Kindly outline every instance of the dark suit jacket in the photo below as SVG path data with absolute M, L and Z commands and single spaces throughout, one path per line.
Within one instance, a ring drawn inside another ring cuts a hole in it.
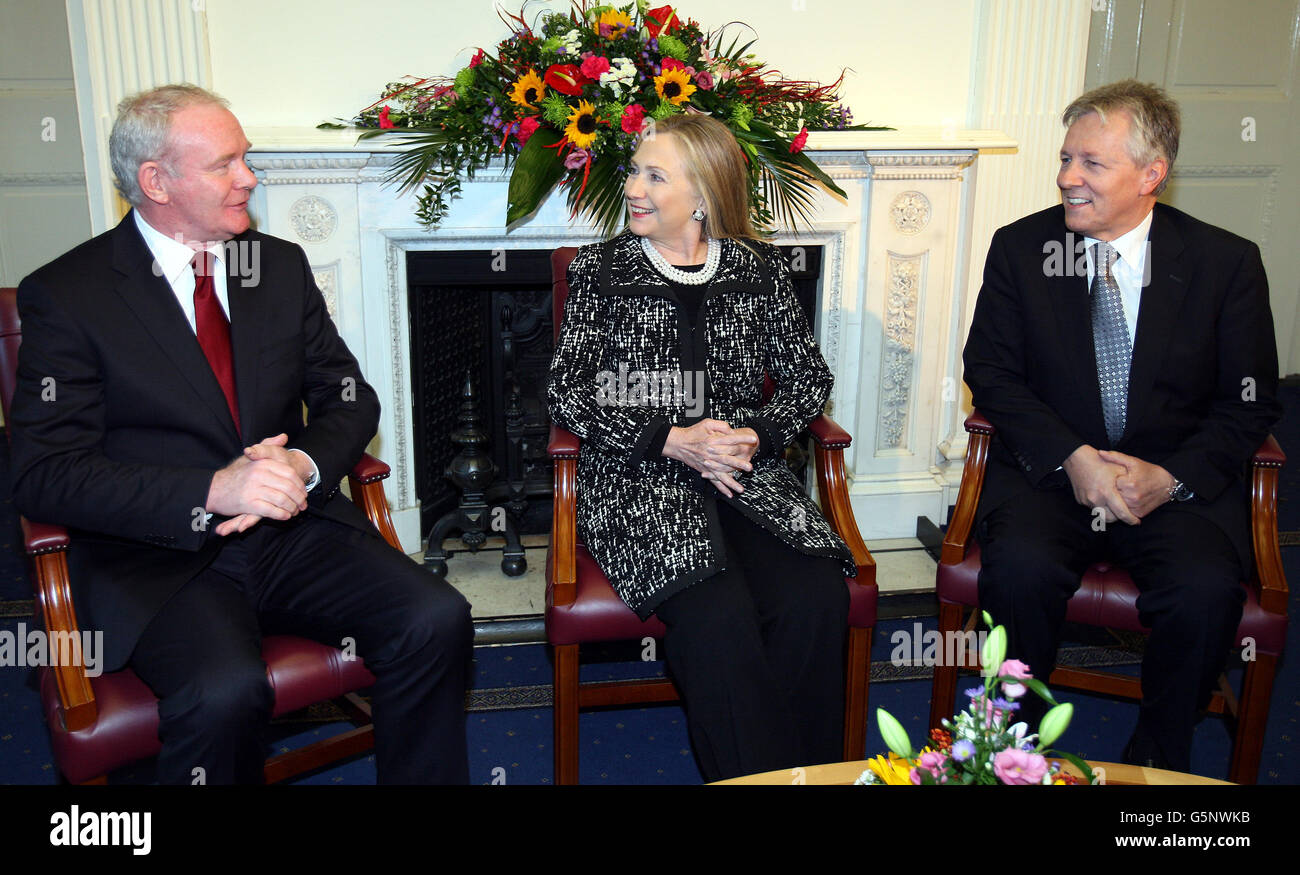
M 240 259 L 227 258 L 234 368 L 243 434 L 237 433 L 223 393 L 169 285 L 159 275 L 131 214 L 117 226 L 24 278 L 17 293 L 23 333 L 10 425 L 15 499 L 20 511 L 31 519 L 68 525 L 73 531 L 70 570 L 80 626 L 105 632 L 105 669 L 114 670 L 124 665 L 144 627 L 173 592 L 211 562 L 224 540 L 213 532 L 221 517 L 205 522 L 203 510 L 213 473 L 241 454 L 243 447 L 282 432 L 317 463 L 322 480 L 309 496 L 309 515 L 328 517 L 373 532 L 373 527 L 337 490 L 341 479 L 360 456 L 377 426 L 379 404 L 329 317 L 303 251 L 296 245 L 251 230 L 234 239 Z M 244 273 L 258 282 L 250 286 L 238 275 L 242 262 Z
M 1195 492 L 1196 498 L 1180 507 L 1214 521 L 1231 539 L 1245 568 L 1252 568 L 1243 475 L 1249 459 L 1281 412 L 1275 397 L 1278 367 L 1267 283 L 1256 244 L 1157 203 L 1149 235 L 1149 284 L 1142 293 L 1131 367 L 1125 432 L 1114 449 L 1163 466 Z M 1048 275 L 1049 256 L 1063 248 L 1071 266 L 1079 254 L 1069 248 L 1083 236 L 1068 233 L 1059 205 L 1000 229 L 993 238 L 964 356 L 965 374 L 975 405 L 997 427 L 979 510 L 980 516 L 1027 490 L 1063 485 L 1065 477 L 1055 469 L 1081 444 L 1111 449 L 1104 425 L 1092 337 L 1086 262 L 1064 275 Z

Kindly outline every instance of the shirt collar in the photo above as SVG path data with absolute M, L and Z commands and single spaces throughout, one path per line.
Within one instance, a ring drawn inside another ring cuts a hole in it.
M 175 286 L 177 281 L 186 271 L 190 270 L 196 251 L 174 238 L 167 236 L 149 224 L 138 210 L 133 210 L 134 216 L 137 227 L 161 271 L 161 275 L 170 285 Z M 221 243 L 212 243 L 205 250 L 212 254 L 217 261 L 217 273 L 225 273 L 225 251 Z
M 1116 251 L 1121 261 L 1130 270 L 1140 275 L 1144 269 L 1149 232 L 1153 220 L 1154 210 L 1151 210 L 1137 226 L 1109 243 Z M 1097 238 L 1085 237 L 1085 247 L 1091 249 L 1093 244 L 1100 242 Z

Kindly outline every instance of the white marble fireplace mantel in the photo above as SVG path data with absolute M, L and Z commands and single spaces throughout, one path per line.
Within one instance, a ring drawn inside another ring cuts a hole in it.
M 806 143 L 810 155 L 847 194 L 847 201 L 824 194 L 811 231 L 780 234 L 776 243 L 824 246 L 816 334 L 836 381 L 827 412 L 855 437 L 847 458 L 854 512 L 865 538 L 912 537 L 918 515 L 943 522 L 959 481 L 966 440 L 961 427 L 960 349 L 964 334 L 970 226 L 979 151 L 1015 149 L 1016 142 L 1000 132 L 910 128 L 893 132 L 813 132 Z M 425 232 L 413 218 L 413 199 L 382 183 L 396 147 L 381 138 L 358 142 L 355 131 L 273 128 L 247 131 L 254 146 L 249 160 L 262 184 L 254 194 L 253 211 L 259 229 L 303 245 L 338 328 L 380 397 L 383 413 L 370 451 L 393 466 L 387 492 L 399 536 L 407 552 L 420 549 L 411 406 L 406 255 L 411 250 L 506 250 L 533 249 L 578 245 L 600 239 L 592 227 L 570 220 L 563 196 L 551 196 L 529 221 L 507 234 L 504 229 L 508 177 L 493 169 L 475 176 L 437 230 Z

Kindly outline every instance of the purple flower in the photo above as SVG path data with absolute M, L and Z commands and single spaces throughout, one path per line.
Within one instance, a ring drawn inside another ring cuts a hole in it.
M 982 696 L 984 692 L 984 688 L 980 687 L 973 687 L 965 690 L 964 694 L 972 699 L 976 699 Z
M 992 705 L 994 709 L 1005 711 L 1013 711 L 1019 709 L 1020 704 L 1016 702 L 1012 702 L 1000 697 L 993 699 Z
M 958 762 L 964 762 L 974 756 L 975 752 L 975 747 L 972 741 L 963 739 L 956 742 L 952 745 L 951 752 L 952 758 Z

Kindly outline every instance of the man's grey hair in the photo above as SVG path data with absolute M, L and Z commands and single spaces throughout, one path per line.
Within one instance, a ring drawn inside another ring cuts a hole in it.
M 1062 122 L 1067 129 L 1080 118 L 1094 112 L 1106 123 L 1107 113 L 1119 110 L 1126 111 L 1131 119 L 1128 153 L 1135 162 L 1142 167 L 1158 158 L 1165 159 L 1167 166 L 1165 175 L 1155 190 L 1156 196 L 1165 190 L 1178 151 L 1181 123 L 1181 113 L 1177 102 L 1162 88 L 1132 79 L 1126 79 L 1093 89 L 1073 101 L 1062 114 Z
M 139 170 L 144 162 L 158 161 L 170 175 L 176 176 L 169 147 L 169 134 L 172 117 L 179 111 L 194 105 L 206 104 L 229 108 L 229 101 L 200 87 L 188 84 L 174 84 L 160 87 L 124 98 L 118 105 L 118 113 L 109 138 L 110 159 L 117 189 L 126 200 L 135 206 L 140 206 L 145 199 L 138 180 Z

